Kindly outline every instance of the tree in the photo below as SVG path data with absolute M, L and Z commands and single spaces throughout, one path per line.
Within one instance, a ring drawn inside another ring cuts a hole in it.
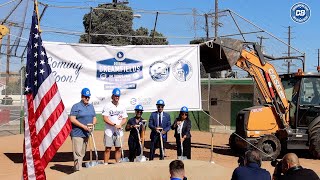
M 2 90 L 1 94 L 2 92 L 2 94 L 11 95 L 20 95 L 21 91 L 21 83 L 20 78 L 17 80 L 13 81 L 9 81 L 9 82 L 6 87 L 6 89 Z
M 154 36 L 155 37 L 153 42 L 152 38 L 153 34 L 153 29 L 149 34 L 149 30 L 147 28 L 141 27 L 135 31 L 134 35 L 137 36 L 149 36 L 149 38 L 141 37 L 133 37 L 132 40 L 132 44 L 135 45 L 167 45 L 168 43 L 167 39 L 166 38 L 165 39 L 162 33 L 158 33 L 156 30 Z M 158 37 L 163 37 L 163 38 L 156 38 Z
M 99 44 L 122 45 L 131 45 L 154 44 L 168 44 L 166 38 L 156 38 L 153 44 L 151 38 L 139 37 L 133 37 L 130 35 L 147 36 L 152 37 L 152 30 L 149 34 L 149 29 L 141 27 L 135 31 L 133 28 L 133 12 L 131 8 L 125 5 L 118 5 L 115 7 L 109 4 L 103 4 L 99 5 L 97 9 L 93 9 L 91 16 L 91 34 L 107 34 L 105 35 L 91 35 L 90 40 L 92 44 Z M 89 33 L 90 27 L 90 13 L 84 15 L 83 22 L 84 27 L 86 33 Z M 82 43 L 88 43 L 88 34 L 86 34 L 81 36 L 79 42 Z M 155 36 L 163 37 L 162 33 L 155 32 Z M 119 11 L 113 10 L 107 10 L 110 9 L 116 9 Z

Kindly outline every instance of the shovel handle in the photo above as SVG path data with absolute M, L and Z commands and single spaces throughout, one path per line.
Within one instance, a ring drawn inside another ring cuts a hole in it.
M 163 143 L 162 133 L 160 131 L 159 135 L 161 147 L 162 154 L 162 158 L 164 158 L 164 154 Z
M 90 162 L 92 162 L 92 141 L 91 134 L 90 132 L 88 140 L 90 151 Z

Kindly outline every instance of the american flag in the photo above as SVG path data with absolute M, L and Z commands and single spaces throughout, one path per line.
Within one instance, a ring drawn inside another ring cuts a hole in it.
M 25 110 L 26 116 L 24 122 L 25 127 L 24 136 L 24 146 L 23 169 L 23 178 L 28 180 L 33 179 L 46 179 L 44 170 L 59 148 L 68 136 L 71 130 L 71 123 L 69 119 L 60 95 L 53 75 L 51 71 L 45 49 L 43 46 L 39 30 L 38 17 L 36 12 L 34 11 L 32 18 L 32 22 L 29 39 L 27 47 L 27 57 L 25 87 Z

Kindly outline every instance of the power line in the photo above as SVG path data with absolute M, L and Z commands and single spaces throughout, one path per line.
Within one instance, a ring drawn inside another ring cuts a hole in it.
M 0 4 L 0 7 L 2 7 L 11 3 L 15 1 L 18 1 L 16 0 L 12 0 L 3 4 Z

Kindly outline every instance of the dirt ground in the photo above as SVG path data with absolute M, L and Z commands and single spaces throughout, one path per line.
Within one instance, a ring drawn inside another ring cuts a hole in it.
M 166 154 L 165 161 L 160 161 L 157 156 L 154 161 L 141 163 L 129 163 L 101 165 L 75 173 L 72 172 L 73 159 L 71 151 L 71 139 L 68 138 L 56 155 L 48 165 L 46 169 L 47 179 L 104 179 L 108 177 L 111 179 L 141 179 L 142 176 L 145 179 L 168 179 L 169 175 L 168 170 L 168 165 L 170 161 L 177 158 L 175 147 L 175 141 L 172 130 L 168 136 L 168 143 L 166 147 Z M 230 179 L 234 168 L 238 166 L 237 162 L 238 157 L 232 153 L 227 144 L 228 142 L 229 134 L 218 133 L 214 134 L 214 141 L 213 160 L 215 164 L 210 163 L 211 151 L 211 133 L 206 132 L 192 131 L 192 161 L 185 161 L 188 179 L 216 179 Z M 22 171 L 22 153 L 23 135 L 14 135 L 12 136 L 0 137 L 0 179 L 20 179 Z M 318 174 L 320 174 L 320 170 L 319 166 L 320 160 L 314 160 L 310 158 L 307 152 L 296 152 L 300 158 L 300 162 L 303 167 L 313 169 Z M 99 156 L 99 160 L 103 160 L 103 131 L 95 131 L 95 137 Z M 150 144 L 149 141 L 149 131 L 147 131 L 144 155 L 148 157 Z M 272 174 L 273 168 L 269 162 L 263 162 L 262 167 L 266 169 Z M 126 156 L 128 153 L 128 147 L 126 142 L 124 148 Z M 114 163 L 114 155 L 112 152 L 110 162 Z M 126 131 L 124 141 L 127 142 L 128 134 Z M 88 160 L 88 153 L 85 160 Z M 158 149 L 155 154 L 159 154 Z

